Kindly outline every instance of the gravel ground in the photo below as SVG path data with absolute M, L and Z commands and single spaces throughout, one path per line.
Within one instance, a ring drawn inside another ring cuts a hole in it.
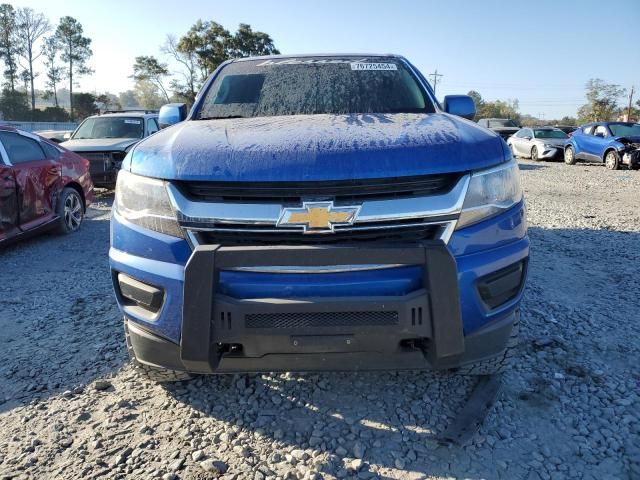
M 0 478 L 131 478 L 196 479 L 219 478 L 386 478 L 625 479 L 640 478 L 640 322 L 638 286 L 640 278 L 640 172 L 609 171 L 600 166 L 521 162 L 532 244 L 530 277 L 523 310 L 522 336 L 516 365 L 505 375 L 503 392 L 481 432 L 465 447 L 439 446 L 436 438 L 462 406 L 473 385 L 469 378 L 421 372 L 301 375 L 293 374 L 214 376 L 165 387 L 145 381 L 128 363 L 119 313 L 113 301 L 107 265 L 109 196 L 98 197 L 81 232 L 70 237 L 42 236 L 0 251 Z

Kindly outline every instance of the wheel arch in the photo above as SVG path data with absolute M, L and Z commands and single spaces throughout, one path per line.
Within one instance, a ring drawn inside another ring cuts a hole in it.
M 73 181 L 71 181 L 64 185 L 63 189 L 66 188 L 72 188 L 78 192 L 82 200 L 83 206 L 83 210 L 86 214 L 86 201 L 83 189 L 82 188 L 77 182 Z
M 619 155 L 621 154 L 617 151 L 619 150 L 613 146 L 610 146 L 606 148 L 601 158 L 602 162 L 605 163 L 606 157 L 608 153 L 613 151 L 614 152 Z

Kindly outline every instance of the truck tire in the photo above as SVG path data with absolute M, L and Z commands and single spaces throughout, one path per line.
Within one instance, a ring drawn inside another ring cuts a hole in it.
M 518 309 L 515 313 L 516 318 L 513 325 L 510 336 L 508 340 L 504 351 L 500 354 L 489 359 L 465 365 L 456 370 L 458 374 L 471 376 L 482 375 L 490 375 L 506 371 L 510 365 L 512 359 L 515 355 L 518 344 L 520 313 Z
M 194 376 L 187 372 L 167 369 L 166 369 L 141 363 L 136 358 L 126 326 L 125 327 L 125 336 L 127 349 L 129 357 L 132 363 L 140 373 L 150 380 L 159 383 L 167 383 L 191 380 Z
M 83 200 L 78 191 L 71 187 L 67 187 L 62 190 L 56 205 L 56 213 L 58 217 L 58 221 L 56 231 L 61 234 L 67 234 L 75 232 L 79 229 L 84 217 L 85 209 Z

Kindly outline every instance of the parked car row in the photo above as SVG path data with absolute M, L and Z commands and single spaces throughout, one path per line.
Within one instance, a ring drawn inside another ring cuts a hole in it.
M 640 169 L 640 124 L 628 122 L 595 122 L 578 127 L 570 136 L 558 127 L 523 128 L 506 140 L 515 158 L 516 157 L 530 158 L 535 161 L 540 160 L 563 160 L 568 164 L 573 165 L 579 161 L 602 162 L 608 169 L 615 170 L 625 166 L 630 169 Z
M 94 186 L 113 187 L 121 164 L 128 151 L 143 138 L 155 133 L 161 128 L 156 111 L 118 111 L 86 118 L 74 132 L 42 131 L 35 135 L 9 127 L 0 127 L 0 245 L 32 233 L 54 228 L 63 233 L 70 233 L 78 229 L 92 198 Z M 577 127 L 522 127 L 512 119 L 490 118 L 478 120 L 479 124 L 499 134 L 508 144 L 514 157 L 530 158 L 534 160 L 562 160 L 571 165 L 581 161 L 603 162 L 608 169 L 614 170 L 624 166 L 633 169 L 640 169 L 640 124 L 627 122 L 596 122 Z
M 71 233 L 78 230 L 83 220 L 86 209 L 92 201 L 94 186 L 113 187 L 121 163 L 129 149 L 141 139 L 159 131 L 158 113 L 147 111 L 129 111 L 125 112 L 112 112 L 87 118 L 73 132 L 63 131 L 40 131 L 37 135 L 6 126 L 0 126 L 0 246 L 29 235 L 48 230 L 55 230 L 61 233 Z

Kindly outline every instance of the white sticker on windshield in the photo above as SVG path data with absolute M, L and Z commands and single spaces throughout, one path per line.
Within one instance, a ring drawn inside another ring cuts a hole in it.
M 134 124 L 138 125 L 141 124 L 141 121 L 139 120 L 126 119 L 125 118 L 124 123 L 129 124 Z
M 397 70 L 397 65 L 393 63 L 372 63 L 358 62 L 350 63 L 351 70 L 361 71 L 362 70 L 385 71 L 393 71 Z

